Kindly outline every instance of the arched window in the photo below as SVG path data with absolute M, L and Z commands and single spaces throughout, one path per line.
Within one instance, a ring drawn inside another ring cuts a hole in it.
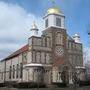
M 50 63 L 50 57 L 49 53 L 46 53 L 46 62 L 47 64 Z
M 40 54 L 42 53 L 38 52 L 36 54 L 36 59 L 37 61 L 35 62 L 40 63 L 41 58 Z
M 47 45 L 45 46 L 50 47 L 51 45 L 50 37 L 47 37 Z
M 45 37 L 45 46 L 47 46 L 47 37 Z
M 16 78 L 18 78 L 18 77 L 19 65 L 17 63 L 16 74 Z
M 45 63 L 45 52 L 41 52 L 41 63 Z
M 27 53 L 24 53 L 22 54 L 23 64 L 25 64 L 27 63 Z
M 61 33 L 57 33 L 56 36 L 56 44 L 61 44 L 62 46 L 63 42 L 63 35 Z
M 13 78 L 15 78 L 15 65 L 13 65 Z
M 45 46 L 45 36 L 43 36 L 42 43 L 43 46 Z
M 20 78 L 22 78 L 23 74 L 23 65 L 24 64 L 20 63 Z
M 35 63 L 36 61 L 36 57 L 35 59 L 36 55 L 36 52 L 34 50 L 32 54 L 34 55 L 32 55 L 33 61 L 31 61 Z
M 9 79 L 11 79 L 11 77 L 12 67 L 10 65 L 9 70 Z

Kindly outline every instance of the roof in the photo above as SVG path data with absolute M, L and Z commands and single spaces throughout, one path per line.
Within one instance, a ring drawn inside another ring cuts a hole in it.
M 7 60 L 16 56 L 24 52 L 28 51 L 28 46 L 29 48 L 28 44 L 24 46 L 10 55 L 4 59 L 2 60 Z
M 74 41 L 74 40 L 71 36 L 67 35 L 67 39 L 70 41 Z

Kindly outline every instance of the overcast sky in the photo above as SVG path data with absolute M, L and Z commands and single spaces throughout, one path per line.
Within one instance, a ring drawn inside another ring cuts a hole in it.
M 48 8 L 52 6 L 51 0 L 0 0 L 0 59 L 1 59 L 7 56 L 18 49 L 26 44 L 27 42 L 28 37 L 30 37 L 30 29 L 33 21 L 36 21 L 37 25 L 39 29 L 39 36 L 41 33 L 41 31 L 43 31 L 44 24 L 43 23 L 43 19 L 42 19 L 46 12 Z M 88 37 L 87 32 L 88 27 L 90 27 L 90 0 L 55 0 L 56 2 L 56 4 L 61 10 L 64 14 L 66 18 L 66 28 L 69 35 L 71 36 L 75 33 L 79 33 L 79 34 L 81 38 L 81 42 L 83 43 L 83 48 L 84 46 L 85 50 L 88 50 L 88 58 L 86 59 L 90 59 L 90 50 L 89 46 L 90 42 L 90 37 Z

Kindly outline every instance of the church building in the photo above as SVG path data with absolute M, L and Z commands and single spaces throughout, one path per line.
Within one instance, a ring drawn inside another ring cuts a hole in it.
M 41 36 L 39 38 L 38 33 L 39 30 L 35 22 L 33 24 L 31 30 L 32 35 L 28 38 L 28 43 L 23 47 L 13 53 L 9 56 L 0 61 L 0 83 L 2 83 L 6 81 L 9 82 L 14 82 L 12 81 L 19 82 L 28 82 L 43 83 L 47 85 L 49 85 L 55 83 L 62 83 L 73 84 L 74 80 L 73 76 L 77 71 L 77 76 L 79 80 L 85 80 L 84 70 L 85 72 L 85 70 L 83 66 L 83 57 L 82 44 L 80 40 L 80 36 L 78 34 L 74 34 L 72 37 L 67 34 L 67 30 L 65 27 L 65 17 L 58 7 L 54 6 L 53 6 L 49 8 L 43 18 L 45 26 Z

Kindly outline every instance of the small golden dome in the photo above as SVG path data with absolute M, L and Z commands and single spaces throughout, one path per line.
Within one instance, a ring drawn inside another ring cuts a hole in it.
M 34 20 L 31 30 L 38 30 L 37 26 L 36 25 L 35 21 Z
M 59 8 L 58 8 L 54 6 L 55 7 L 52 7 L 47 10 L 47 14 L 60 14 L 60 12 Z
M 77 33 L 73 35 L 73 38 L 77 37 L 80 38 L 79 33 L 78 35 Z

